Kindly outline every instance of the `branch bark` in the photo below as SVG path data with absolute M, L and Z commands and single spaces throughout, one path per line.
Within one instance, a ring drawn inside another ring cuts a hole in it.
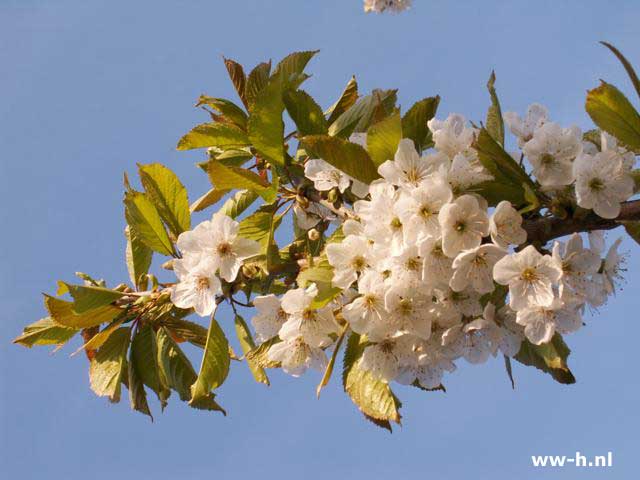
M 621 211 L 619 216 L 615 219 L 603 219 L 592 212 L 581 218 L 571 218 L 567 219 L 551 218 L 547 218 L 524 221 L 523 227 L 527 232 L 527 243 L 533 243 L 537 242 L 543 245 L 553 239 L 579 232 L 587 232 L 597 230 L 610 230 L 622 225 L 626 222 L 635 221 L 640 221 L 640 200 L 624 202 L 621 206 Z

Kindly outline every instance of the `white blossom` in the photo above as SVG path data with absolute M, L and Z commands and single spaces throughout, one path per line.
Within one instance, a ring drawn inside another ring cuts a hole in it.
M 367 13 L 371 12 L 380 13 L 387 11 L 397 13 L 410 8 L 412 0 L 364 0 L 364 11 Z
M 222 213 L 215 213 L 210 221 L 205 221 L 196 226 L 193 230 L 184 232 L 177 238 L 177 245 L 185 258 L 193 258 L 193 264 L 205 260 L 210 261 L 214 268 L 219 270 L 220 277 L 229 282 L 234 281 L 244 260 L 258 254 L 260 250 L 260 246 L 258 242 L 238 236 L 239 223 Z
M 511 308 L 517 311 L 529 307 L 539 306 L 548 307 L 553 304 L 554 298 L 553 287 L 561 277 L 562 271 L 550 255 L 541 255 L 533 246 L 529 245 L 520 252 L 508 255 L 499 260 L 494 267 L 494 278 L 497 283 L 509 286 L 509 299 Z
M 453 290 L 457 292 L 461 292 L 470 286 L 476 291 L 480 293 L 488 293 L 494 290 L 493 273 L 493 268 L 496 262 L 507 253 L 503 248 L 493 244 L 485 244 L 472 249 L 462 251 L 454 260 L 453 265 L 454 272 L 449 284 Z
M 523 220 L 522 217 L 509 201 L 503 200 L 496 207 L 489 221 L 489 231 L 493 242 L 505 248 L 511 245 L 519 245 L 525 242 L 527 237 L 527 233 L 522 227 Z
M 556 241 L 553 247 L 552 256 L 562 271 L 562 275 L 560 281 L 559 293 L 562 297 L 565 289 L 574 294 L 586 299 L 591 296 L 593 288 L 592 276 L 596 274 L 600 268 L 601 262 L 599 255 L 589 249 L 583 248 L 582 237 L 578 234 L 573 234 L 569 239 L 566 244 Z
M 565 306 L 560 299 L 555 298 L 548 306 L 534 306 L 517 311 L 517 323 L 524 326 L 524 334 L 531 343 L 538 345 L 550 342 L 556 331 L 563 333 L 570 333 L 576 331 L 581 327 L 582 323 L 578 310 L 570 306 Z
M 326 252 L 329 263 L 334 267 L 334 272 L 332 282 L 334 286 L 344 289 L 348 288 L 358 277 L 365 269 L 370 268 L 376 264 L 378 258 L 372 245 L 365 237 L 353 235 L 349 235 L 341 243 L 331 243 L 326 246 Z
M 457 153 L 453 158 L 450 165 L 447 169 L 446 178 L 454 192 L 459 192 L 464 191 L 475 185 L 484 182 L 493 180 L 494 178 L 482 165 L 479 161 L 474 151 L 473 155 L 469 153 Z
M 319 191 L 328 191 L 337 188 L 342 194 L 351 186 L 354 194 L 361 198 L 365 196 L 368 192 L 368 188 L 366 184 L 354 179 L 340 170 L 334 167 L 322 159 L 309 159 L 305 165 L 305 176 L 309 179 L 313 181 L 315 189 Z
M 318 371 L 323 371 L 326 367 L 328 361 L 324 351 L 320 348 L 314 348 L 305 343 L 302 337 L 297 337 L 273 344 L 267 352 L 268 359 L 273 362 L 280 362 L 284 372 L 296 377 L 301 375 L 306 372 L 309 367 Z
M 371 331 L 381 330 L 387 318 L 387 312 L 385 308 L 385 301 L 386 287 L 382 275 L 374 270 L 370 270 L 363 274 L 358 283 L 358 290 L 361 295 L 343 308 L 342 313 L 344 317 L 349 323 L 353 331 L 360 334 L 367 334 Z
M 548 111 L 546 107 L 536 103 L 528 107 L 526 116 L 522 119 L 516 112 L 505 112 L 503 115 L 504 120 L 510 130 L 518 139 L 519 146 L 523 147 L 525 143 L 532 139 L 535 131 L 543 125 L 548 120 Z
M 171 300 L 173 304 L 180 308 L 188 309 L 193 308 L 198 315 L 203 316 L 211 315 L 215 311 L 216 305 L 215 296 L 221 292 L 221 284 L 219 279 L 216 275 L 216 265 L 210 258 L 200 262 L 197 258 L 174 259 L 173 266 L 174 272 L 178 278 L 178 282 L 175 286 L 171 288 Z
M 413 141 L 407 138 L 400 140 L 393 160 L 387 160 L 378 167 L 378 171 L 383 178 L 391 184 L 398 186 L 416 186 L 422 181 L 428 178 L 432 171 L 431 165 L 425 158 L 421 158 L 414 145 Z
M 634 182 L 629 172 L 624 166 L 622 158 L 613 151 L 609 150 L 592 155 L 583 154 L 575 161 L 575 169 L 576 183 L 575 188 L 578 205 L 587 209 L 593 209 L 596 214 L 604 218 L 616 218 L 620 212 L 620 204 L 633 195 Z
M 563 128 L 555 123 L 549 122 L 544 124 L 534 132 L 532 139 L 527 142 L 522 149 L 524 153 L 533 167 L 533 173 L 541 184 L 546 187 L 558 187 L 572 183 L 574 179 L 573 168 L 573 161 L 582 151 L 582 135 L 579 127 Z
M 403 335 L 398 337 L 384 339 L 367 347 L 364 351 L 359 364 L 360 368 L 369 371 L 376 377 L 388 381 L 394 380 L 403 366 L 415 362 L 415 357 L 412 352 L 415 341 L 410 335 Z
M 463 195 L 451 203 L 444 205 L 441 209 L 439 215 L 439 222 L 442 229 L 442 244 L 444 253 L 448 256 L 453 257 L 463 250 L 474 248 L 480 245 L 482 238 L 489 233 L 489 225 L 487 213 L 481 209 L 476 198 L 470 195 Z
M 293 340 L 300 337 L 309 346 L 315 348 L 328 346 L 332 343 L 331 334 L 338 332 L 339 328 L 330 305 L 317 309 L 311 305 L 318 292 L 317 287 L 313 284 L 306 289 L 299 288 L 290 290 L 282 296 L 281 308 L 288 315 L 288 319 L 281 327 L 278 334 L 282 340 Z
M 468 152 L 474 139 L 474 129 L 467 127 L 465 117 L 459 114 L 451 114 L 443 121 L 434 118 L 428 122 L 428 126 L 432 133 L 436 149 L 445 154 L 452 159 L 458 154 Z
M 624 268 L 625 256 L 617 252 L 622 240 L 623 239 L 619 238 L 612 244 L 607 253 L 603 265 L 603 276 L 605 292 L 610 295 L 616 292 L 616 284 L 623 279 L 622 272 L 626 271 Z
M 268 340 L 277 335 L 279 330 L 287 319 L 287 315 L 281 307 L 281 300 L 276 295 L 271 294 L 262 296 L 256 296 L 252 302 L 258 313 L 253 317 L 251 321 L 256 333 L 256 339 L 261 342 Z
M 416 188 L 402 191 L 396 205 L 398 216 L 403 225 L 404 241 L 408 244 L 412 244 L 428 238 L 438 238 L 440 234 L 440 225 L 438 219 L 438 214 L 441 208 L 452 200 L 452 193 L 449 185 L 441 182 L 426 180 Z

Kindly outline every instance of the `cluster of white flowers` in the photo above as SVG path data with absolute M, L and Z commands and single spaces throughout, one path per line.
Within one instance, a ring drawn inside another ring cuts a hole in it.
M 601 305 L 614 291 L 623 258 L 617 254 L 618 240 L 602 260 L 604 241 L 601 231 L 590 234 L 588 248 L 577 233 L 564 242 L 555 241 L 551 252 L 542 253 L 532 246 L 518 247 L 527 241 L 522 215 L 506 200 L 490 210 L 485 199 L 471 191 L 474 185 L 493 179 L 481 164 L 472 145 L 476 132 L 461 115 L 451 115 L 444 121 L 434 119 L 428 123 L 436 147 L 421 157 L 410 140 L 402 139 L 394 158 L 379 166 L 381 178 L 367 187 L 321 160 L 307 160 L 305 172 L 318 191 L 349 190 L 357 197 L 349 218 L 341 223 L 344 240 L 326 245 L 326 256 L 334 271 L 332 283 L 344 293 L 322 308 L 315 308 L 316 285 L 291 290 L 279 299 L 276 295 L 259 296 L 253 301 L 258 312 L 252 321 L 259 341 L 280 338 L 268 351 L 269 360 L 280 362 L 284 371 L 297 376 L 309 368 L 323 369 L 327 362 L 325 351 L 334 345 L 344 322 L 355 332 L 366 337 L 367 344 L 359 365 L 383 380 L 438 388 L 445 371 L 453 371 L 459 358 L 478 364 L 499 353 L 514 357 L 524 338 L 537 345 L 550 341 L 555 332 L 570 333 L 581 327 L 584 307 Z M 583 145 L 577 128 L 564 129 L 548 121 L 545 108 L 533 105 L 524 120 L 513 114 L 504 115 L 541 185 L 550 193 L 575 181 L 578 204 L 608 218 L 614 215 L 613 208 L 632 194 L 626 182 L 633 158 L 614 144 L 605 135 L 601 153 Z M 296 218 L 300 228 L 310 228 L 322 219 L 332 220 L 332 213 L 317 203 L 296 207 Z M 351 138 L 364 145 L 362 138 Z
M 619 146 L 614 138 L 605 132 L 601 133 L 600 150 L 591 142 L 583 142 L 582 133 L 578 127 L 563 128 L 556 123 L 549 121 L 546 108 L 537 104 L 530 106 L 524 119 L 512 112 L 505 113 L 504 118 L 511 131 L 518 139 L 518 143 L 532 167 L 532 173 L 545 191 L 552 195 L 570 185 L 574 185 L 577 203 L 580 207 L 592 210 L 601 217 L 609 219 L 617 217 L 620 212 L 620 204 L 633 196 L 634 182 L 631 174 L 635 161 L 635 154 Z
M 364 0 L 364 11 L 367 13 L 371 12 L 380 13 L 387 11 L 398 12 L 408 9 L 411 5 L 411 0 Z
M 173 269 L 179 281 L 171 290 L 171 301 L 180 308 L 193 308 L 198 315 L 205 316 L 213 314 L 216 306 L 216 295 L 222 293 L 220 277 L 229 283 L 235 280 L 244 260 L 257 254 L 261 248 L 257 242 L 238 236 L 239 223 L 221 213 L 215 213 L 211 220 L 203 221 L 192 230 L 184 232 L 178 237 L 177 244 L 183 258 L 173 260 Z

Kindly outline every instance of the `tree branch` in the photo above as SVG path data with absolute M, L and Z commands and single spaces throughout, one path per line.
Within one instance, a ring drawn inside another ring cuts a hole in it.
M 597 230 L 608 230 L 623 225 L 624 222 L 635 221 L 640 221 L 640 200 L 636 200 L 626 202 L 621 205 L 621 211 L 619 216 L 615 219 L 603 219 L 592 212 L 581 218 L 571 218 L 567 219 L 551 218 L 547 218 L 531 220 L 525 220 L 523 227 L 527 232 L 527 243 L 539 242 L 542 246 L 551 240 L 577 232 L 587 232 Z

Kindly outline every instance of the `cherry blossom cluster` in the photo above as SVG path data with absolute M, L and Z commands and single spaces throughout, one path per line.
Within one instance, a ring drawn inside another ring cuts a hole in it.
M 238 236 L 239 223 L 223 213 L 218 212 L 213 215 L 212 219 L 201 222 L 194 229 L 180 234 L 177 240 L 177 245 L 183 258 L 173 260 L 173 269 L 179 281 L 171 290 L 171 301 L 178 307 L 188 309 L 192 307 L 199 316 L 210 316 L 216 308 L 216 296 L 222 293 L 221 278 L 230 283 L 235 280 L 244 260 L 259 253 L 260 247 L 258 242 Z
M 298 227 L 307 231 L 323 220 L 341 224 L 344 240 L 326 245 L 325 254 L 333 270 L 332 285 L 342 290 L 342 295 L 318 309 L 314 304 L 318 287 L 294 288 L 280 297 L 269 295 L 254 298 L 257 314 L 252 320 L 258 341 L 277 340 L 268 351 L 269 360 L 280 363 L 284 371 L 298 376 L 309 368 L 322 369 L 327 363 L 326 351 L 334 345 L 344 324 L 368 340 L 359 366 L 384 380 L 437 389 L 444 373 L 454 371 L 456 361 L 463 358 L 472 363 L 482 363 L 499 352 L 510 357 L 516 355 L 524 339 L 537 345 L 549 342 L 556 332 L 566 334 L 580 329 L 585 308 L 601 306 L 614 291 L 625 259 L 618 254 L 619 240 L 604 255 L 604 234 L 592 231 L 587 246 L 579 234 L 553 244 L 550 251 L 528 245 L 522 215 L 506 200 L 489 209 L 487 201 L 473 189 L 494 177 L 482 166 L 472 145 L 477 132 L 458 114 L 443 120 L 432 119 L 428 124 L 435 147 L 421 156 L 410 139 L 401 139 L 395 157 L 377 168 L 381 178 L 366 186 L 320 159 L 309 159 L 304 174 L 318 192 L 351 192 L 356 199 L 352 209 L 344 207 L 347 220 L 320 202 L 298 203 L 294 209 Z M 574 185 L 577 204 L 607 218 L 616 217 L 620 203 L 633 195 L 629 172 L 636 157 L 617 147 L 610 136 L 603 135 L 601 150 L 583 142 L 581 132 L 575 127 L 566 129 L 548 121 L 546 109 L 534 104 L 523 119 L 515 114 L 504 115 L 543 190 L 552 196 Z M 366 146 L 366 137 L 360 133 L 349 140 Z
M 592 210 L 601 217 L 609 219 L 617 217 L 620 212 L 620 204 L 630 198 L 634 192 L 634 181 L 631 174 L 635 161 L 635 154 L 619 146 L 615 138 L 602 131 L 599 148 L 593 143 L 583 141 L 582 131 L 576 125 L 566 129 L 556 123 L 549 121 L 547 109 L 540 104 L 532 104 L 523 118 L 512 112 L 505 113 L 504 119 L 511 131 L 516 137 L 524 155 L 532 167 L 532 173 L 545 191 L 552 196 L 559 195 L 573 187 L 578 206 Z
M 387 11 L 396 12 L 400 12 L 407 9 L 411 7 L 411 0 L 364 0 L 364 11 L 368 13 L 370 12 L 381 13 Z

